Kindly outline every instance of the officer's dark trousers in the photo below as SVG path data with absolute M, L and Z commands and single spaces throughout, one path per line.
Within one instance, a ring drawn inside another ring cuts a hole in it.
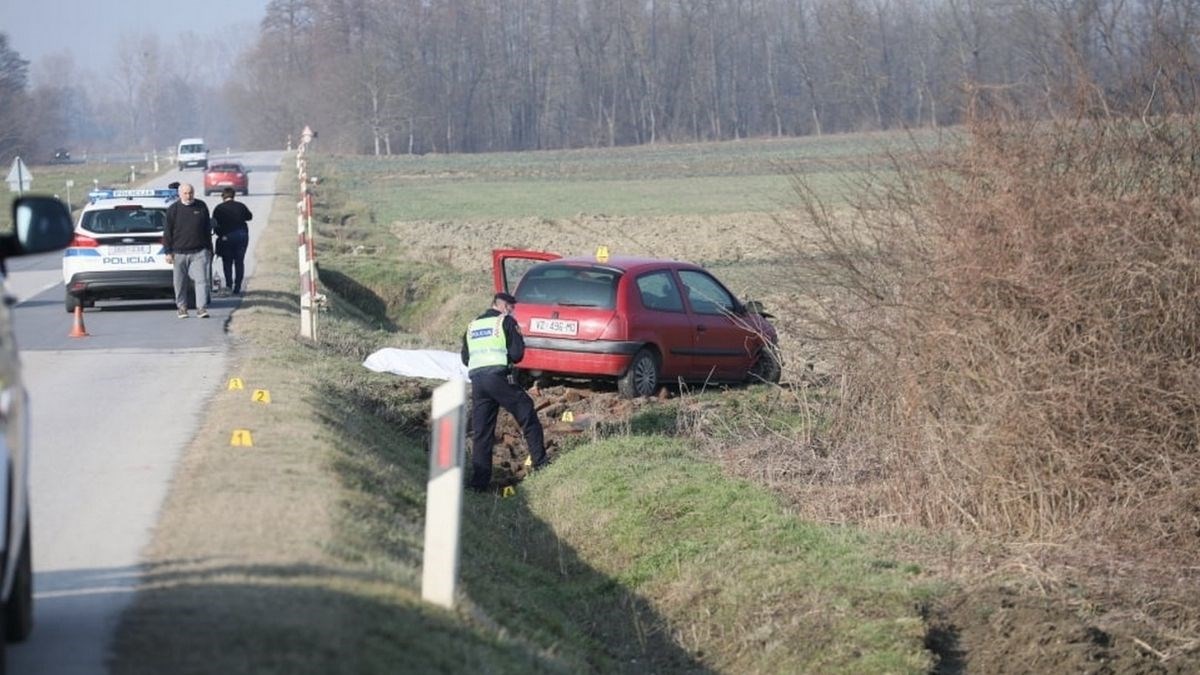
M 523 432 L 533 464 L 539 467 L 545 460 L 543 430 L 530 396 L 519 386 L 509 383 L 506 375 L 500 372 L 471 375 L 472 391 L 472 475 L 469 487 L 478 490 L 486 490 L 491 482 L 493 449 L 498 411 L 501 407 L 513 415 Z

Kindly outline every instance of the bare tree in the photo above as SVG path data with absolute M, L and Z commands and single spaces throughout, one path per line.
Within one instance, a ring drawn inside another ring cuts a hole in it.
M 0 32 L 0 161 L 6 161 L 27 148 L 28 127 L 26 122 L 29 111 L 26 93 L 28 61 L 22 59 L 17 51 L 9 47 L 7 34 Z

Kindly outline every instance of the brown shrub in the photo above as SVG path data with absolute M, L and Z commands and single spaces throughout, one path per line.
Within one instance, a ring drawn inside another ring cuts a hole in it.
M 1197 441 L 1200 416 L 1200 125 L 1194 118 L 1151 126 L 1122 122 L 1055 125 L 976 124 L 961 144 L 918 165 L 898 166 L 897 177 L 865 184 L 850 222 L 832 217 L 813 199 L 804 200 L 805 232 L 815 223 L 818 237 L 794 238 L 804 287 L 816 293 L 807 333 L 835 356 L 844 389 L 830 410 L 832 458 L 857 466 L 878 466 L 857 484 L 856 512 L 869 503 L 876 514 L 923 525 L 956 527 L 1025 539 L 1089 534 L 1132 544 L 1160 543 L 1194 548 L 1200 540 L 1200 474 Z

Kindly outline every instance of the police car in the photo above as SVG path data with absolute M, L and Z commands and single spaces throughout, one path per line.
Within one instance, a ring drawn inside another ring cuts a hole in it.
M 83 209 L 75 229 L 74 238 L 64 253 L 62 269 L 66 289 L 65 306 L 67 312 L 74 312 L 77 306 L 92 307 L 97 300 L 149 299 L 174 298 L 173 266 L 166 262 L 163 238 L 167 207 L 179 197 L 176 189 L 100 189 L 89 193 L 89 202 Z

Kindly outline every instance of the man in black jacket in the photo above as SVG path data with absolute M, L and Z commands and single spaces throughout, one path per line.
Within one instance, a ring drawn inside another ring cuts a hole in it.
M 188 183 L 181 183 L 178 188 L 179 199 L 168 206 L 163 236 L 166 261 L 174 266 L 173 282 L 179 319 L 188 319 L 187 294 L 187 281 L 191 279 L 195 290 L 197 314 L 198 318 L 208 318 L 208 278 L 211 261 L 212 232 L 208 207 L 203 201 L 194 198 L 194 187 Z
M 516 321 L 511 315 L 517 300 L 509 293 L 495 293 L 491 307 L 470 324 L 462 339 L 461 360 L 468 368 L 472 389 L 472 474 L 468 486 L 475 491 L 486 491 L 491 483 L 493 450 L 498 410 L 501 406 L 515 417 L 522 429 L 535 471 L 548 462 L 544 446 L 544 433 L 531 397 L 513 381 L 512 365 L 521 361 L 524 355 L 524 342 Z
M 222 259 L 226 288 L 221 290 L 226 294 L 231 286 L 234 295 L 241 295 L 244 272 L 244 259 L 249 239 L 248 221 L 252 219 L 252 212 L 242 203 L 235 199 L 235 190 L 229 186 L 222 190 L 222 203 L 214 207 L 212 214 L 214 225 L 214 233 L 217 237 L 216 252 Z

